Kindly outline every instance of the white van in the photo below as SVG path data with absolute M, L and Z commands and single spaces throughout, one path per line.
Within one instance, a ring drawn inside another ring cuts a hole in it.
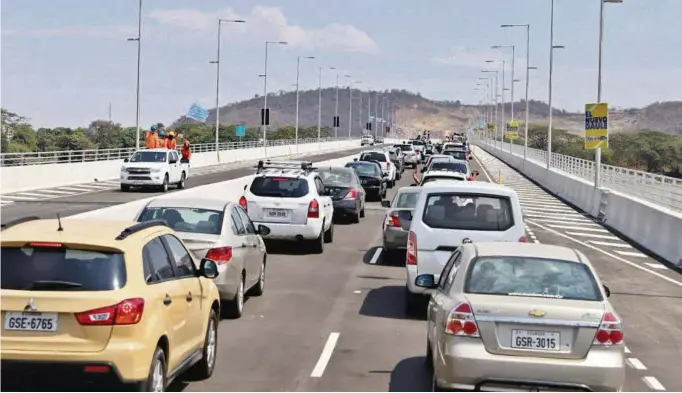
M 521 206 L 515 191 L 505 186 L 492 183 L 473 181 L 436 181 L 424 184 L 411 221 L 404 224 L 409 230 L 406 257 L 406 311 L 411 314 L 415 313 L 423 303 L 425 290 L 415 285 L 415 278 L 421 274 L 434 274 L 437 283 L 442 270 L 451 255 L 462 243 L 491 242 L 526 242 L 525 231 Z

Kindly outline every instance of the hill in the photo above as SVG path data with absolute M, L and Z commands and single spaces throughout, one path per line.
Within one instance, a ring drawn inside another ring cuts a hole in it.
M 380 91 L 380 96 L 395 105 L 397 121 L 409 128 L 437 130 L 459 130 L 466 126 L 470 117 L 477 115 L 480 106 L 463 104 L 459 101 L 435 101 L 405 90 Z M 656 130 L 675 135 L 682 136 L 682 101 L 654 103 L 644 108 L 610 108 L 610 131 L 615 133 L 645 130 Z M 260 126 L 260 110 L 263 106 L 263 96 L 256 95 L 253 99 L 233 103 L 220 108 L 220 123 L 225 125 L 236 124 L 246 124 L 248 128 Z M 268 94 L 268 106 L 270 110 L 270 128 L 275 129 L 295 124 L 296 93 L 281 91 Z M 317 126 L 318 110 L 318 90 L 313 90 L 300 91 L 299 121 L 301 127 Z M 558 129 L 562 129 L 574 134 L 581 134 L 583 130 L 583 113 L 571 112 L 554 108 L 553 126 Z M 353 89 L 352 134 L 357 135 L 361 134 L 361 126 L 366 122 L 368 92 Z M 322 126 L 332 127 L 336 104 L 336 88 L 322 89 Z M 547 125 L 549 108 L 545 102 L 530 100 L 529 111 L 531 124 Z M 348 133 L 349 89 L 339 89 L 339 114 L 341 122 L 340 132 Z M 514 109 L 517 119 L 523 119 L 525 110 L 525 101 L 514 103 Z M 215 122 L 215 109 L 210 109 L 207 123 L 211 124 Z M 370 92 L 373 115 L 376 102 L 377 92 Z M 183 117 L 175 122 L 173 126 L 194 121 Z M 511 104 L 507 103 L 505 109 L 508 117 L 511 110 Z M 362 95 L 362 121 L 360 117 L 360 95 Z

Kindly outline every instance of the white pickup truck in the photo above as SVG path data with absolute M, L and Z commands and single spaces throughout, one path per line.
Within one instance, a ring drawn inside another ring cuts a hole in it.
M 185 183 L 189 175 L 189 163 L 182 163 L 179 155 L 177 151 L 164 148 L 148 149 L 136 151 L 130 158 L 125 159 L 120 171 L 120 183 L 121 191 L 125 192 L 129 191 L 131 187 L 150 187 L 159 188 L 162 192 L 166 192 L 171 184 L 176 185 L 180 189 L 185 188 Z

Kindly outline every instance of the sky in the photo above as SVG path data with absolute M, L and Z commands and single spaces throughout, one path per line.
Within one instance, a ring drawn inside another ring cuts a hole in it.
M 266 41 L 285 41 L 289 44 L 268 46 L 268 92 L 294 89 L 298 56 L 315 56 L 300 62 L 300 89 L 315 89 L 318 85 L 318 68 L 323 67 L 322 86 L 333 87 L 340 72 L 342 86 L 352 82 L 364 89 L 407 89 L 433 99 L 479 103 L 485 95 L 475 89 L 484 69 L 501 69 L 501 65 L 487 64 L 486 60 L 506 60 L 506 87 L 511 85 L 511 49 L 490 49 L 494 45 L 515 45 L 515 97 L 517 101 L 525 95 L 526 34 L 524 28 L 501 28 L 500 24 L 531 24 L 530 64 L 539 68 L 531 73 L 529 99 L 548 100 L 550 28 L 550 0 L 323 0 L 143 0 L 142 17 L 140 115 L 142 128 L 159 121 L 169 123 L 186 113 L 194 101 L 208 109 L 215 107 L 216 65 L 208 63 L 216 59 L 218 18 L 247 20 L 244 24 L 222 23 L 219 103 L 223 105 L 262 94 Z M 35 127 L 85 126 L 95 119 L 108 119 L 110 104 L 113 120 L 129 127 L 136 122 L 137 44 L 126 39 L 138 36 L 138 0 L 1 0 L 1 107 L 28 117 Z M 682 0 L 625 0 L 620 4 L 607 4 L 605 15 L 603 99 L 613 107 L 641 107 L 657 101 L 682 100 L 682 36 L 679 29 Z M 554 44 L 566 47 L 554 50 L 553 106 L 572 111 L 582 111 L 585 103 L 596 101 L 598 56 L 599 0 L 554 0 Z

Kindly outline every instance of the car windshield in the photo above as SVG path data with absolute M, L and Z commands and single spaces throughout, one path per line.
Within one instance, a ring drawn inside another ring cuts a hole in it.
M 408 151 L 413 151 L 413 149 L 411 145 L 407 144 L 402 144 L 404 145 L 394 145 L 394 147 L 396 147 L 400 148 L 403 152 Z
M 146 207 L 140 215 L 138 222 L 154 220 L 165 220 L 175 231 L 204 234 L 220 235 L 224 216 L 223 211 L 208 209 L 185 207 Z
M 504 196 L 447 192 L 449 193 L 433 193 L 428 196 L 423 214 L 423 222 L 431 228 L 465 230 L 488 231 L 505 231 L 514 225 L 514 218 L 510 199 Z
M 309 189 L 307 179 L 302 179 L 290 177 L 271 177 L 256 177 L 253 181 L 250 188 L 250 192 L 257 196 L 268 197 L 294 198 L 298 198 L 308 195 Z
M 139 151 L 134 153 L 132 157 L 130 158 L 130 162 L 140 162 L 161 163 L 166 162 L 166 158 L 167 154 L 166 152 Z
M 371 152 L 369 153 L 365 153 L 361 154 L 360 159 L 360 160 L 367 161 L 374 161 L 385 162 L 386 160 L 386 155 L 382 153 L 375 152 Z
M 379 176 L 379 171 L 378 167 L 374 164 L 364 163 L 347 163 L 346 166 L 354 169 L 359 176 L 367 176 L 372 177 Z
M 389 152 L 389 158 L 393 161 L 397 161 L 398 159 L 398 157 L 396 153 L 394 152 Z
M 466 152 L 462 150 L 447 150 L 442 153 L 444 155 L 448 155 L 456 159 L 462 160 L 466 160 Z
M 322 180 L 325 185 L 331 185 L 335 184 L 340 185 L 348 185 L 352 183 L 352 174 L 349 169 L 343 169 L 339 168 L 337 169 L 326 169 L 318 171 Z
M 407 208 L 411 209 L 415 207 L 418 200 L 419 193 L 413 192 L 401 192 L 396 196 L 396 200 L 394 206 L 394 207 L 399 208 Z
M 469 267 L 465 285 L 465 292 L 475 294 L 513 296 L 541 297 L 572 300 L 599 301 L 603 299 L 597 283 L 589 268 L 584 264 L 575 262 L 555 259 L 516 257 L 495 256 L 497 257 L 482 257 L 475 259 Z
M 468 169 L 466 164 L 453 162 L 441 161 L 436 161 L 429 166 L 429 170 L 450 170 L 458 172 L 464 174 L 468 173 Z
M 2 290 L 97 291 L 108 291 L 122 288 L 126 283 L 126 271 L 123 254 L 110 252 L 85 250 L 68 247 L 2 247 L 0 255 L 1 265 L 0 281 Z

